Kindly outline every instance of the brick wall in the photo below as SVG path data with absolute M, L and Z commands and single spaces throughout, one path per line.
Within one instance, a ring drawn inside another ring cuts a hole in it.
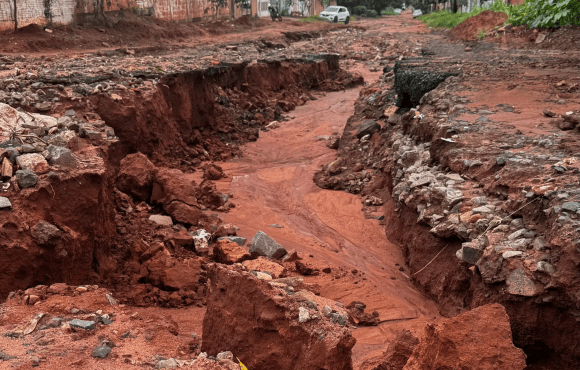
M 122 9 L 152 9 L 155 17 L 166 20 L 181 20 L 207 18 L 213 17 L 214 11 L 210 0 L 112 0 L 110 6 L 105 6 L 105 12 L 113 12 Z M 68 24 L 73 22 L 77 19 L 83 19 L 82 15 L 94 13 L 93 0 L 52 0 L 51 10 L 53 23 Z M 23 27 L 32 23 L 42 25 L 46 24 L 44 0 L 17 0 L 18 16 L 19 27 Z M 13 0 L 0 0 L 0 30 L 13 28 Z M 219 8 L 219 17 L 229 17 L 231 10 L 230 5 L 232 0 L 226 8 Z M 235 17 L 241 16 L 241 9 L 235 8 Z
M 20 27 L 33 23 L 45 23 L 44 8 L 44 0 L 17 0 L 17 10 L 18 8 L 17 16 L 18 22 Z M 14 11 L 13 0 L 0 0 L 0 29 L 11 28 L 13 27 L 14 17 Z

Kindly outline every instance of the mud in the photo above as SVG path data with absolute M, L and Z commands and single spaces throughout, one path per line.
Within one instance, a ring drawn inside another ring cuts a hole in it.
M 500 39 L 466 44 L 432 32 L 406 14 L 348 25 L 250 22 L 242 19 L 228 32 L 224 23 L 206 26 L 198 40 L 191 39 L 192 25 L 171 25 L 184 32 L 183 38 L 148 48 L 127 48 L 131 35 L 116 42 L 121 48 L 68 56 L 2 56 L 8 78 L 1 83 L 0 100 L 25 111 L 72 117 L 51 133 L 32 129 L 22 135 L 65 135 L 78 166 L 71 168 L 53 165 L 27 190 L 12 186 L 2 194 L 10 199 L 13 208 L 0 210 L 2 261 L 0 294 L 10 297 L 0 307 L 2 359 L 14 367 L 161 368 L 169 360 L 187 368 L 236 368 L 234 355 L 253 368 L 421 368 L 437 357 L 441 367 L 456 367 L 458 354 L 430 351 L 452 337 L 468 366 L 523 368 L 524 350 L 528 369 L 575 368 L 578 363 L 576 305 L 578 256 L 574 244 L 576 178 L 578 61 L 574 55 L 539 50 L 535 40 L 505 36 L 514 49 L 501 49 Z M 252 256 L 247 251 L 257 230 L 265 232 L 289 252 L 279 259 Z M 96 328 L 84 332 L 70 326 L 71 319 L 89 320 Z M 462 344 L 463 335 L 477 325 L 483 337 Z M 356 135 L 362 122 L 377 121 L 368 135 Z M 105 347 L 111 352 L 104 360 L 92 357 L 93 349 Z M 488 333 L 487 321 L 499 318 L 496 332 Z M 31 326 L 38 312 L 46 313 L 38 328 Z M 19 151 L 30 150 L 29 138 L 22 138 Z M 492 348 L 501 341 L 503 350 L 497 355 Z M 45 328 L 57 316 L 65 321 Z M 550 34 L 543 42 L 558 47 Z M 533 56 L 522 48 L 536 47 Z

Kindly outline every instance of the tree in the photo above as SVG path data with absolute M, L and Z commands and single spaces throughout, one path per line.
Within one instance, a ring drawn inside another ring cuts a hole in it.
M 240 8 L 244 11 L 243 12 L 247 10 L 251 10 L 251 4 L 250 0 L 234 0 L 234 1 L 238 8 Z
M 95 17 L 99 17 L 100 16 L 103 20 L 103 21 L 107 22 L 107 19 L 105 15 L 105 1 L 107 1 L 107 2 L 110 7 L 110 0 L 95 0 L 93 2 Z
M 312 0 L 299 0 L 300 6 L 301 16 L 304 17 L 305 12 L 308 8 L 308 15 L 310 15 L 310 10 L 312 2 Z
M 18 27 L 18 23 L 17 16 L 18 12 L 17 11 L 17 0 L 13 0 L 14 8 L 14 30 L 17 31 Z
M 228 0 L 210 0 L 214 9 L 214 20 L 217 21 L 218 17 L 219 8 L 226 8 L 228 4 Z

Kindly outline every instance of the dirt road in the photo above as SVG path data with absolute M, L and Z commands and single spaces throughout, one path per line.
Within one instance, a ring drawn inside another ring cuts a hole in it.
M 465 202 L 459 221 L 466 220 L 465 232 L 437 237 L 417 214 L 436 202 L 411 203 L 429 192 L 425 182 L 408 189 L 400 202 L 391 192 L 393 179 L 425 170 L 468 198 L 487 195 L 495 212 L 505 212 L 543 178 L 557 159 L 570 176 L 579 139 L 571 124 L 556 114 L 552 122 L 543 109 L 562 113 L 578 109 L 578 58 L 565 52 L 545 50 L 530 38 L 534 32 L 522 30 L 476 42 L 454 41 L 441 31 L 432 31 L 406 13 L 400 16 L 356 20 L 348 26 L 285 19 L 282 23 L 257 20 L 204 25 L 178 24 L 147 26 L 138 19 L 104 30 L 57 27 L 51 35 L 35 28 L 10 37 L 0 50 L 4 53 L 0 100 L 11 106 L 61 119 L 53 133 L 38 131 L 45 141 L 69 147 L 80 160 L 82 170 L 45 163 L 51 172 L 39 173 L 38 186 L 4 191 L 14 210 L 0 213 L 0 245 L 6 256 L 2 290 L 17 290 L 0 310 L 0 326 L 11 335 L 0 336 L 0 346 L 14 366 L 26 368 L 42 362 L 48 367 L 115 368 L 157 367 L 167 357 L 188 361 L 198 357 L 208 294 L 206 266 L 214 263 L 217 255 L 195 245 L 191 236 L 203 230 L 227 234 L 224 224 L 236 225 L 238 235 L 250 239 L 261 229 L 289 250 L 296 250 L 305 265 L 320 273 L 302 274 L 286 262 L 292 277 L 300 277 L 321 296 L 346 304 L 358 300 L 380 316 L 380 325 L 352 329 L 357 342 L 352 352 L 355 368 L 382 352 L 404 328 L 421 337 L 426 324 L 490 302 L 502 302 L 510 312 L 516 344 L 532 355 L 530 369 L 547 369 L 560 354 L 572 365 L 576 354 L 563 337 L 576 338 L 573 304 L 558 295 L 541 297 L 562 306 L 536 305 L 533 299 L 507 295 L 497 282 L 485 286 L 476 268 L 458 260 L 456 253 L 482 216 L 471 216 L 471 203 Z M 395 112 L 392 68 L 397 60 L 461 71 L 462 79 L 448 80 L 441 94 L 450 100 L 436 109 L 424 103 L 425 118 L 385 122 Z M 52 317 L 101 319 L 102 310 L 115 321 L 83 335 L 59 324 L 28 337 L 18 334 L 38 312 L 46 313 L 42 326 Z M 534 251 L 531 246 L 512 257 L 506 267 L 532 268 L 543 284 L 552 280 L 538 273 L 536 259 L 574 269 L 574 255 Z M 546 232 L 536 210 L 516 215 L 520 221 L 501 226 L 504 237 L 526 222 L 528 236 Z M 364 187 L 362 172 L 384 182 L 370 193 L 381 198 L 383 206 L 364 207 L 357 186 Z M 344 160 L 334 190 L 322 189 L 332 182 L 314 184 L 314 175 L 327 168 L 338 156 Z M 57 246 L 48 247 L 30 236 L 39 221 L 50 220 Z M 541 163 L 534 171 L 505 171 L 496 177 L 498 156 L 520 160 L 512 163 Z M 380 121 L 381 134 L 362 140 L 353 136 L 363 120 Z M 401 157 L 393 147 L 430 158 L 417 166 L 397 167 Z M 575 275 L 568 271 L 552 282 L 561 291 L 575 291 Z M 91 350 L 102 342 L 114 341 L 112 355 L 104 359 L 91 358 Z M 301 55 L 339 53 L 341 70 L 324 58 L 308 59 Z M 452 143 L 462 142 L 458 152 L 442 150 L 439 136 L 442 131 Z M 326 147 L 334 133 L 342 137 L 338 151 Z M 547 36 L 544 44 L 557 49 L 556 33 Z M 452 244 L 433 264 L 422 270 L 446 244 Z M 360 73 L 366 85 L 348 89 Z M 557 180 L 573 194 L 572 179 Z M 106 288 L 123 304 L 108 303 Z M 162 216 L 165 224 L 158 224 L 149 217 Z M 134 180 L 123 186 L 121 173 Z M 460 210 L 435 210 L 446 216 Z M 552 153 L 543 153 L 548 138 Z M 0 153 L 10 161 L 13 150 Z M 136 166 L 124 163 L 137 156 Z M 517 256 L 526 252 L 526 260 L 520 263 Z M 81 223 L 70 217 L 82 213 Z M 458 172 L 447 181 L 448 171 Z M 537 179 L 524 179 L 537 172 Z
M 344 130 L 345 118 L 353 114 L 353 104 L 359 93 L 358 88 L 343 92 L 329 93 L 306 105 L 298 108 L 290 114 L 294 118 L 287 122 L 282 122 L 278 128 L 261 135 L 259 140 L 244 147 L 244 158 L 221 164 L 231 178 L 226 190 L 234 195 L 236 207 L 225 216 L 225 220 L 240 227 L 242 236 L 251 238 L 257 230 L 263 230 L 285 246 L 307 256 L 307 260 L 320 268 L 330 267 L 333 272 L 306 280 L 322 285 L 322 295 L 348 304 L 352 301 L 363 301 L 371 311 L 377 310 L 383 323 L 379 327 L 365 328 L 361 327 L 354 331 L 357 343 L 353 351 L 356 363 L 375 350 L 379 351 L 403 328 L 420 329 L 426 321 L 436 319 L 438 315 L 435 303 L 419 294 L 408 279 L 408 272 L 398 271 L 405 264 L 400 248 L 384 238 L 384 226 L 374 219 L 366 219 L 361 210 L 360 198 L 355 195 L 319 189 L 313 183 L 311 178 L 320 165 L 332 161 L 336 154 L 325 146 L 327 142 L 319 137 Z M 342 271 L 360 271 L 342 278 Z

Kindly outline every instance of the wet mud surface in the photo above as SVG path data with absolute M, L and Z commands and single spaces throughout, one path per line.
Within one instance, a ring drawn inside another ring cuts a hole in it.
M 527 355 L 527 369 L 571 369 L 578 365 L 578 292 L 577 207 L 579 71 L 577 54 L 562 49 L 562 30 L 547 30 L 539 43 L 538 33 L 510 28 L 480 42 L 462 41 L 426 27 L 407 15 L 360 20 L 347 26 L 324 23 L 271 22 L 171 26 L 165 38 L 161 26 L 120 35 L 127 24 L 105 30 L 56 29 L 54 34 L 19 34 L 3 47 L 0 95 L 3 111 L 19 115 L 6 106 L 54 117 L 54 124 L 20 126 L 23 132 L 5 131 L 0 152 L 3 194 L 12 204 L 0 210 L 0 247 L 7 258 L 1 261 L 0 290 L 9 296 L 0 307 L 0 368 L 163 368 L 167 363 L 186 368 L 237 369 L 236 356 L 258 369 L 283 348 L 303 366 L 352 369 L 420 369 L 439 358 L 441 366 L 462 366 L 450 353 L 430 351 L 444 342 L 469 353 L 461 362 L 467 367 L 522 369 Z M 285 252 L 258 257 L 251 240 L 261 230 L 283 247 Z M 278 339 L 253 358 L 240 333 L 259 342 L 264 335 L 291 340 L 288 347 Z M 28 166 L 37 172 L 36 182 L 29 184 L 15 171 Z M 495 340 L 502 345 L 503 358 L 492 346 L 473 347 L 473 342 Z M 23 42 L 36 47 L 31 55 L 20 55 Z M 150 49 L 136 41 L 144 35 L 156 44 Z M 85 320 L 93 329 L 78 329 L 72 319 Z M 70 148 L 69 161 L 58 161 L 62 148 Z M 61 33 L 69 34 L 59 46 L 50 38 Z M 34 165 L 17 158 L 35 152 Z M 575 29 L 564 36 L 571 43 L 579 34 Z M 75 41 L 75 34 L 88 39 L 84 48 Z M 233 348 L 220 348 L 220 339 L 225 337 Z M 200 353 L 206 333 L 208 354 Z M 485 323 L 498 318 L 493 329 Z

